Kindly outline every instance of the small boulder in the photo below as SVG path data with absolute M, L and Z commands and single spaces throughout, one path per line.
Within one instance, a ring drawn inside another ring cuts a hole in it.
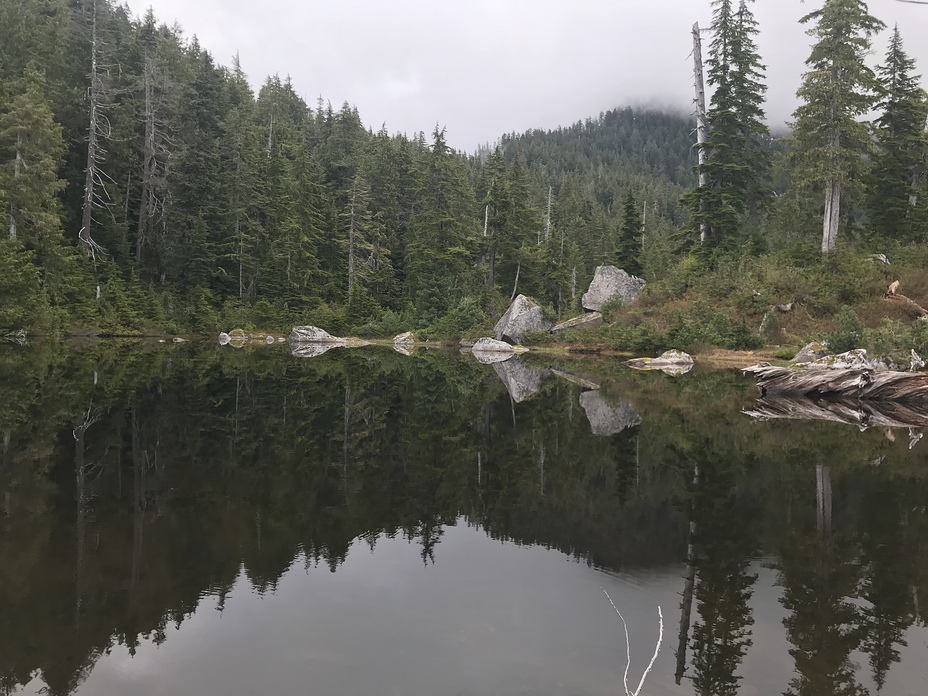
M 184 338 L 176 336 L 172 338 L 172 342 L 176 344 L 188 342 Z
M 265 337 L 265 343 L 268 345 L 275 343 L 275 339 L 273 336 L 269 335 Z
M 693 357 L 684 352 L 675 350 L 668 350 L 656 358 L 636 358 L 626 361 L 626 365 L 634 369 L 645 371 L 660 371 L 672 376 L 685 374 L 691 370 L 694 364 Z
M 809 363 L 829 355 L 827 345 L 823 342 L 813 342 L 800 349 L 790 362 L 792 364 Z
M 527 333 L 534 331 L 546 331 L 550 329 L 551 323 L 544 319 L 541 306 L 529 298 L 520 294 L 514 300 L 507 311 L 494 327 L 497 339 L 514 345 L 519 344 Z
M 405 332 L 398 335 L 393 338 L 393 344 L 410 344 L 415 342 L 415 337 L 413 332 Z
M 343 343 L 344 339 L 332 336 L 327 332 L 320 328 L 313 326 L 297 326 L 292 329 L 289 339 L 290 343 Z
M 601 313 L 597 312 L 589 312 L 560 323 L 551 328 L 550 333 L 557 335 L 568 330 L 576 330 L 578 331 L 599 328 L 603 323 L 603 318 Z
M 473 353 L 484 352 L 492 352 L 513 354 L 515 352 L 512 345 L 503 341 L 487 337 L 479 339 L 472 347 Z
M 605 303 L 615 296 L 619 296 L 624 303 L 631 303 L 638 299 L 646 283 L 643 279 L 628 274 L 624 271 L 613 266 L 598 266 L 595 271 L 594 277 L 587 292 L 582 296 L 582 305 L 585 309 L 599 312 Z
M 508 343 L 485 337 L 478 340 L 471 349 L 475 359 L 484 364 L 491 364 L 505 361 L 509 359 L 517 353 L 526 352 L 526 349 L 522 348 L 518 349 Z
M 225 332 L 221 332 L 218 337 L 218 341 L 220 345 L 224 346 L 230 344 L 231 338 L 229 334 Z

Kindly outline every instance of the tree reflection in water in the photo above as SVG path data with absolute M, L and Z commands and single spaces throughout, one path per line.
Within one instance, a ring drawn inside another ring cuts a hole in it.
M 462 518 L 494 538 L 550 548 L 607 570 L 671 566 L 688 557 L 693 574 L 693 621 L 684 613 L 681 636 L 690 658 L 685 674 L 698 694 L 736 694 L 752 644 L 752 593 L 759 592 L 751 565 L 761 555 L 776 555 L 796 673 L 789 688 L 795 694 L 862 694 L 862 675 L 850 659 L 855 650 L 865 650 L 875 686 L 886 684 L 911 626 L 925 624 L 917 608 L 928 601 L 926 486 L 919 451 L 874 431 L 860 433 L 832 423 L 755 423 L 740 413 L 754 386 L 736 374 L 695 372 L 678 380 L 603 366 L 527 365 L 539 379 L 517 404 L 493 369 L 456 354 L 430 350 L 408 357 L 388 350 L 338 351 L 302 360 L 277 347 L 231 352 L 185 346 L 100 345 L 3 347 L 0 356 L 2 458 L 0 497 L 0 691 L 12 692 L 39 673 L 52 694 L 73 693 L 99 657 L 118 644 L 132 652 L 144 641 L 164 642 L 168 625 L 186 622 L 206 596 L 218 596 L 220 610 L 241 572 L 258 592 L 271 592 L 296 558 L 337 571 L 356 539 L 374 546 L 382 536 L 400 536 L 418 543 L 424 563 L 441 563 L 442 530 Z M 829 532 L 816 493 L 816 463 L 827 466 L 833 488 Z M 577 370 L 598 373 L 572 383 L 557 376 Z M 580 397 L 599 382 L 601 395 Z

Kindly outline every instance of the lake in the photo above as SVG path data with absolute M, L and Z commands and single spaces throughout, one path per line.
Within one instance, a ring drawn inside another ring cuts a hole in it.
M 0 694 L 159 695 L 610 695 L 634 693 L 660 642 L 640 695 L 911 695 L 928 693 L 928 445 L 917 428 L 859 427 L 836 422 L 752 417 L 758 389 L 737 372 L 697 369 L 683 376 L 636 372 L 610 360 L 528 356 L 489 366 L 451 350 L 419 350 L 407 357 L 386 347 L 332 350 L 316 357 L 296 357 L 285 345 L 243 348 L 116 342 L 0 346 Z

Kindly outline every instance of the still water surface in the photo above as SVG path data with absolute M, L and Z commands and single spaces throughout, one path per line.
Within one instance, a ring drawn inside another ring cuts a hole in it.
M 450 694 L 624 694 L 625 633 L 604 589 L 627 621 L 630 643 L 629 689 L 634 693 L 663 627 L 659 654 L 641 690 L 642 696 L 709 694 L 923 694 L 928 692 L 928 511 L 928 461 L 918 431 L 748 417 L 757 390 L 735 372 L 696 371 L 682 377 L 635 373 L 606 362 L 574 363 L 532 359 L 489 366 L 452 352 L 428 351 L 405 357 L 385 349 L 335 350 L 314 358 L 295 358 L 283 347 L 247 349 L 102 344 L 0 346 L 0 436 L 0 692 L 14 694 Z

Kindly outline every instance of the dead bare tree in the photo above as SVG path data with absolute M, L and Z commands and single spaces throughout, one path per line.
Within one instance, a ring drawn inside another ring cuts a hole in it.
M 100 40 L 98 28 L 98 8 L 99 0 L 92 0 L 91 32 L 91 71 L 89 77 L 90 82 L 88 92 L 89 106 L 88 146 L 85 173 L 85 181 L 80 230 L 78 234 L 80 244 L 95 261 L 97 257 L 106 255 L 104 249 L 92 238 L 93 212 L 94 208 L 109 209 L 112 203 L 106 191 L 105 180 L 112 181 L 102 169 L 106 153 L 100 142 L 111 137 L 112 129 L 101 105 L 105 92 L 104 78 L 100 63 Z
M 692 29 L 693 39 L 694 81 L 696 96 L 696 110 L 697 126 L 696 130 L 698 163 L 699 167 L 698 184 L 700 191 L 708 187 L 708 177 L 705 171 L 705 165 L 707 161 L 707 154 L 705 146 L 708 132 L 704 78 L 702 56 L 702 45 L 699 25 L 695 22 Z M 704 221 L 700 221 L 700 241 L 705 243 L 708 236 L 708 224 Z
M 22 134 L 18 132 L 16 140 L 16 148 L 14 164 L 14 178 L 18 178 L 24 165 L 22 153 Z M 9 214 L 9 235 L 11 240 L 17 239 L 17 232 L 16 211 L 15 206 L 11 202 Z
M 354 180 L 352 190 L 352 198 L 350 207 L 349 222 L 348 257 L 348 299 L 350 303 L 353 298 L 355 285 L 355 216 L 357 200 L 357 181 Z
M 166 78 L 157 74 L 157 66 L 153 48 L 149 48 L 145 53 L 141 88 L 143 92 L 143 111 L 140 118 L 144 124 L 144 136 L 141 181 L 141 192 L 136 239 L 136 260 L 141 262 L 146 241 L 152 236 L 158 220 L 164 215 L 164 199 L 161 193 L 166 183 L 167 173 L 167 163 L 171 156 L 170 146 L 172 142 L 168 133 L 168 120 L 162 116 L 169 87 Z

